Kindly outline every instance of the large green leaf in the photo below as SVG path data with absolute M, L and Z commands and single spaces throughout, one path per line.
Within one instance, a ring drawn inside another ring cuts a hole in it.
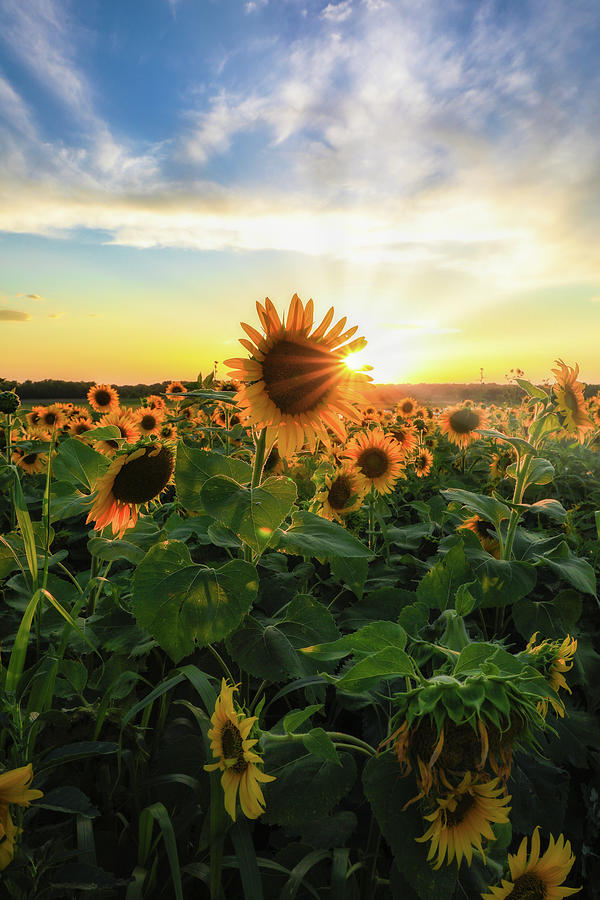
M 448 489 L 441 492 L 444 497 L 450 502 L 459 502 L 471 512 L 476 514 L 487 521 L 494 524 L 498 530 L 501 522 L 510 517 L 510 509 L 503 503 L 493 497 L 460 489 Z
M 473 582 L 473 574 L 467 561 L 464 550 L 461 544 L 455 544 L 442 559 L 438 560 L 432 568 L 422 579 L 417 588 L 417 599 L 426 604 L 431 608 L 443 610 L 454 606 L 454 601 L 457 588 L 462 584 Z
M 278 531 L 276 547 L 290 553 L 303 556 L 329 560 L 338 557 L 343 559 L 348 558 L 372 558 L 373 554 L 366 546 L 343 527 L 322 517 L 307 511 L 299 511 L 294 513 L 291 526 L 286 531 Z
M 348 634 L 335 641 L 303 648 L 303 652 L 318 660 L 337 660 L 352 653 L 358 656 L 367 656 L 388 647 L 395 647 L 403 650 L 406 645 L 407 636 L 405 630 L 395 622 L 385 621 L 375 621 L 361 628 L 353 634 Z
M 57 452 L 52 462 L 53 476 L 59 480 L 75 482 L 78 486 L 82 486 L 89 492 L 95 490 L 96 481 L 106 472 L 110 464 L 110 460 L 81 441 L 74 438 L 69 438 L 58 446 Z
M 596 596 L 596 579 L 594 570 L 590 563 L 573 555 L 565 541 L 551 551 L 537 557 L 537 562 L 546 564 L 556 573 L 573 585 L 576 589 L 584 593 Z
M 218 475 L 207 480 L 201 491 L 201 501 L 206 512 L 229 529 L 257 553 L 262 553 L 273 539 L 274 532 L 281 524 L 293 507 L 297 492 L 296 484 L 289 477 L 273 477 L 266 479 L 258 488 L 244 487 L 231 478 Z
M 200 498 L 201 488 L 208 479 L 216 475 L 225 475 L 242 484 L 251 481 L 252 469 L 248 463 L 225 455 L 191 446 L 182 441 L 178 445 L 175 472 L 175 478 L 178 498 L 185 508 L 199 512 L 204 511 Z
M 579 619 L 582 611 L 582 599 L 580 593 L 570 588 L 561 592 L 552 599 L 544 602 L 526 599 L 514 606 L 513 611 L 513 617 L 516 628 L 524 639 L 528 640 L 534 632 L 539 632 L 539 639 L 545 638 L 562 639 L 571 632 Z
M 502 606 L 517 602 L 531 592 L 536 583 L 537 578 L 534 566 L 529 563 L 520 561 L 497 560 L 482 550 L 468 548 L 467 557 L 481 588 L 482 594 L 481 606 L 486 607 Z
M 251 608 L 257 593 L 258 577 L 254 565 L 236 559 L 217 569 L 211 568 L 193 563 L 187 546 L 174 540 L 155 545 L 138 566 L 133 579 L 133 611 L 138 623 L 150 633 L 175 662 L 192 652 L 195 646 L 203 646 L 222 639 L 232 632 Z
M 349 693 L 361 693 L 374 687 L 384 678 L 393 678 L 409 676 L 414 676 L 415 671 L 410 657 L 402 649 L 392 646 L 388 646 L 362 658 L 340 678 L 335 679 L 330 676 L 326 676 L 337 688 Z
M 398 762 L 391 752 L 368 760 L 363 772 L 363 784 L 365 792 L 381 830 L 393 853 L 398 867 L 420 900 L 439 900 L 452 897 L 458 874 L 456 864 L 444 865 L 437 871 L 427 862 L 428 844 L 417 843 L 416 839 L 424 834 L 430 824 L 422 818 L 417 804 L 413 804 L 404 810 L 404 806 L 418 791 L 413 777 L 401 777 Z

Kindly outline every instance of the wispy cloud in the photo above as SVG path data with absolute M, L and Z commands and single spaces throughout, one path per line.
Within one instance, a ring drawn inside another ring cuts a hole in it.
M 335 3 L 328 3 L 321 13 L 321 18 L 325 19 L 331 22 L 340 23 L 346 20 L 352 13 L 352 0 L 341 0 L 341 2 Z
M 45 298 L 36 293 L 29 293 L 31 294 L 27 294 L 27 298 L 30 299 L 40 302 L 44 302 Z
M 7 309 L 0 309 L 0 321 L 5 321 L 22 322 L 31 320 L 31 315 L 25 312 Z
M 52 319 L 54 320 L 63 318 L 65 314 L 63 313 L 65 312 L 60 312 L 56 313 L 48 314 L 47 318 Z

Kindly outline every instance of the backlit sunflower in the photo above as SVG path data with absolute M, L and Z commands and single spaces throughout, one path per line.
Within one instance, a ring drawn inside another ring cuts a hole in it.
M 415 415 L 418 407 L 417 401 L 413 398 L 409 397 L 404 397 L 396 405 L 395 409 L 397 414 L 406 418 L 409 418 Z
M 47 406 L 39 406 L 33 407 L 32 412 L 37 414 L 38 418 L 35 427 L 52 433 L 62 428 L 66 421 L 66 417 L 63 411 L 57 404 Z
M 112 386 L 104 384 L 96 384 L 89 389 L 87 396 L 88 402 L 95 411 L 102 413 L 110 413 L 116 410 L 119 405 L 119 398 L 118 393 Z
M 122 537 L 127 529 L 136 526 L 139 507 L 157 497 L 171 480 L 174 468 L 174 455 L 165 445 L 158 444 L 142 447 L 116 457 L 105 474 L 100 478 L 95 487 L 97 495 L 86 522 L 95 521 L 94 530 L 101 530 L 110 524 L 114 535 Z
M 206 771 L 222 771 L 221 784 L 223 788 L 225 809 L 232 819 L 236 821 L 236 804 L 238 792 L 242 811 L 247 818 L 254 819 L 263 814 L 266 804 L 259 784 L 274 781 L 275 777 L 266 774 L 256 766 L 263 763 L 263 759 L 251 749 L 258 743 L 257 739 L 250 739 L 249 735 L 258 717 L 246 717 L 244 713 L 235 709 L 232 694 L 239 689 L 230 685 L 223 679 L 220 693 L 216 701 L 214 713 L 211 718 L 212 728 L 207 732 L 211 742 L 211 749 L 217 762 L 203 766 Z
M 89 415 L 69 419 L 68 430 L 71 435 L 76 438 L 82 438 L 86 432 L 92 430 L 95 426 Z
M 146 436 L 153 434 L 158 434 L 159 429 L 165 417 L 164 411 L 160 409 L 151 409 L 146 407 L 142 407 L 133 414 L 136 425 L 141 435 Z
M 27 453 L 23 453 L 16 456 L 13 451 L 13 459 L 19 467 L 29 474 L 38 474 L 46 470 L 48 458 L 48 454 L 42 454 L 34 451 Z
M 167 386 L 166 390 L 166 394 L 169 395 L 169 399 L 178 399 L 176 395 L 183 394 L 187 392 L 187 388 L 179 381 L 171 381 Z
M 358 387 L 370 379 L 368 375 L 351 371 L 345 364 L 345 357 L 365 347 L 364 337 L 348 341 L 357 331 L 357 326 L 345 330 L 346 318 L 329 328 L 335 314 L 332 306 L 318 327 L 313 330 L 314 314 L 313 301 L 309 300 L 305 306 L 295 293 L 283 322 L 268 297 L 264 305 L 257 303 L 258 314 L 264 331 L 264 336 L 247 324 L 241 323 L 250 340 L 243 338 L 239 341 L 250 354 L 250 359 L 237 358 L 224 361 L 235 370 L 230 374 L 244 382 L 236 396 L 236 401 L 248 417 L 248 423 L 259 429 L 267 428 L 266 442 L 268 447 L 277 439 L 280 455 L 285 458 L 308 442 L 313 450 L 319 437 L 328 444 L 327 427 L 343 442 L 347 434 L 340 417 L 345 416 L 356 422 L 360 421 L 358 411 L 350 405 Z
M 330 475 L 325 476 L 323 489 L 314 495 L 318 513 L 329 520 L 335 520 L 343 525 L 344 517 L 361 507 L 365 491 L 364 484 L 356 471 L 350 464 L 347 464 Z
M 459 527 L 458 525 L 458 530 L 470 530 L 477 536 L 484 550 L 497 559 L 499 559 L 500 551 L 500 545 L 493 525 L 477 515 L 475 515 L 465 520 Z
M 413 463 L 413 464 L 417 477 L 422 477 L 426 476 L 430 473 L 433 462 L 433 454 L 426 448 L 423 447 L 419 449 Z
M 527 859 L 527 837 L 523 838 L 517 854 L 509 854 L 508 858 L 510 873 L 510 880 L 501 879 L 501 886 L 489 888 L 490 893 L 484 893 L 480 896 L 485 900 L 545 900 L 558 900 L 579 892 L 582 888 L 570 888 L 561 886 L 575 862 L 575 857 L 571 852 L 571 845 L 561 834 L 556 842 L 551 834 L 546 852 L 540 856 L 540 838 L 538 825 L 531 836 L 531 853 Z
M 409 454 L 418 447 L 418 436 L 415 429 L 412 425 L 397 424 L 393 424 L 389 430 L 391 434 L 406 455 Z
M 173 441 L 177 439 L 177 431 L 176 426 L 170 423 L 163 423 L 159 429 L 159 436 L 161 440 L 168 441 Z
M 442 414 L 439 419 L 440 430 L 447 435 L 449 441 L 462 448 L 467 447 L 472 441 L 481 438 L 475 429 L 486 428 L 488 424 L 488 414 L 482 409 L 464 405 L 447 408 Z
M 43 797 L 43 792 L 29 787 L 33 777 L 33 772 L 31 763 L 26 766 L 5 772 L 0 775 L 0 872 L 13 860 L 15 840 L 20 830 L 13 823 L 9 809 L 10 805 L 17 805 L 23 807 L 28 807 L 31 801 Z
M 578 382 L 579 366 L 572 367 L 568 366 L 561 360 L 555 360 L 558 368 L 551 370 L 556 377 L 556 383 L 553 387 L 558 407 L 557 412 L 563 428 L 567 433 L 575 435 L 579 441 L 583 442 L 587 430 L 594 427 L 587 411 L 583 394 L 584 385 Z
M 25 417 L 28 424 L 31 428 L 35 428 L 39 426 L 40 415 L 36 408 L 31 408 L 33 409 L 26 413 Z
M 367 492 L 373 486 L 377 492 L 384 494 L 390 492 L 403 471 L 404 463 L 404 453 L 394 438 L 384 433 L 381 428 L 375 429 L 357 434 L 348 444 L 342 455 L 350 460 L 360 477 L 359 482 Z
M 495 836 L 491 827 L 491 823 L 508 823 L 510 809 L 507 805 L 511 799 L 510 795 L 504 795 L 504 787 L 499 784 L 499 778 L 485 780 L 468 772 L 456 788 L 451 788 L 448 793 L 435 799 L 436 807 L 433 812 L 423 817 L 432 824 L 420 838 L 416 838 L 417 842 L 432 841 L 427 858 L 430 862 L 437 853 L 434 869 L 440 868 L 446 857 L 449 865 L 455 857 L 458 867 L 464 857 L 470 867 L 474 848 L 478 850 L 486 861 L 481 839 L 494 840 Z
M 166 404 L 164 398 L 159 395 L 149 395 L 144 402 L 144 406 L 145 406 L 153 410 L 162 410 L 166 409 Z
M 577 649 L 577 639 L 571 639 L 569 634 L 562 642 L 545 640 L 535 646 L 538 631 L 532 635 L 527 645 L 525 652 L 529 654 L 534 654 L 542 659 L 543 671 L 552 689 L 557 692 L 561 688 L 572 693 L 563 674 L 572 668 L 574 655 Z M 548 704 L 552 705 L 555 713 L 564 718 L 564 705 L 558 700 L 550 697 L 543 700 L 538 704 L 538 708 L 544 717 L 547 713 Z
M 134 415 L 130 410 L 117 409 L 102 417 L 98 423 L 98 427 L 114 426 L 118 428 L 120 432 L 121 440 L 128 444 L 134 444 L 139 439 L 140 435 L 138 424 Z M 116 454 L 120 446 L 120 439 L 107 439 L 95 441 L 94 448 L 105 455 L 112 457 Z

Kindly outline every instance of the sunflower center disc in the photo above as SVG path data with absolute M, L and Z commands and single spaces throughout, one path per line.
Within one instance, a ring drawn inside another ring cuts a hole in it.
M 475 798 L 469 794 L 467 794 L 458 801 L 454 811 L 446 810 L 446 815 L 447 825 L 451 827 L 460 825 L 475 802 Z
M 401 411 L 405 413 L 406 414 L 412 413 L 414 409 L 414 404 L 411 402 L 406 401 L 408 402 L 404 402 L 401 406 Z
M 95 402 L 100 406 L 106 406 L 110 405 L 111 400 L 111 396 L 107 391 L 103 390 L 98 390 L 94 396 Z
M 470 409 L 462 409 L 453 413 L 449 419 L 449 424 L 454 432 L 460 434 L 465 434 L 469 433 L 480 426 L 480 418 L 477 413 Z
M 222 737 L 222 745 L 223 755 L 225 759 L 236 759 L 236 763 L 230 769 L 238 774 L 243 772 L 247 769 L 248 764 L 244 758 L 243 749 L 243 742 L 240 732 L 234 724 L 229 721 L 223 726 Z
M 512 900 L 544 900 L 546 893 L 545 887 L 542 881 L 534 875 L 526 874 L 517 878 L 514 884 L 512 891 L 507 896 L 507 900 L 512 897 Z
M 142 416 L 141 422 L 141 426 L 144 430 L 149 431 L 153 430 L 156 426 L 156 420 L 154 416 L 150 414 Z
M 35 463 L 37 459 L 38 454 L 34 452 L 24 456 L 22 461 L 27 465 L 31 465 Z
M 579 405 L 577 399 L 572 390 L 566 388 L 564 392 L 564 400 L 565 404 L 569 411 L 573 414 L 577 413 L 579 409 Z
M 173 455 L 163 446 L 156 455 L 150 456 L 148 452 L 124 465 L 115 477 L 112 489 L 113 496 L 118 500 L 128 503 L 143 504 L 160 494 L 170 479 L 173 469 Z
M 339 476 L 334 480 L 328 493 L 328 501 L 330 506 L 334 509 L 344 509 L 352 494 L 351 486 L 347 477 L 343 476 Z
M 55 413 L 51 412 L 46 412 L 43 418 L 45 424 L 49 425 L 53 425 L 56 423 L 57 417 Z
M 342 376 L 344 365 L 332 352 L 319 346 L 287 340 L 280 340 L 267 353 L 262 363 L 263 379 L 268 396 L 282 413 L 292 415 L 314 410 Z
M 90 430 L 90 428 L 87 424 L 83 423 L 80 423 L 75 426 L 74 433 L 78 435 L 80 435 Z
M 365 476 L 372 479 L 377 478 L 385 474 L 389 467 L 389 461 L 386 453 L 378 448 L 369 448 L 361 453 L 357 460 L 357 464 Z

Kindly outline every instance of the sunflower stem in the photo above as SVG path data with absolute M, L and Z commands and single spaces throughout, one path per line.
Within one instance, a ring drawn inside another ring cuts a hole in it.
M 226 663 L 219 653 L 212 644 L 208 643 L 207 647 L 211 653 L 215 658 L 218 662 L 230 683 L 232 685 L 236 685 L 236 680 L 234 679 L 230 670 Z
M 255 456 L 254 460 L 251 484 L 251 488 L 255 488 L 259 486 L 261 481 L 265 460 L 266 438 L 266 428 L 263 428 L 255 441 Z
M 372 486 L 368 496 L 368 546 L 370 550 L 373 550 L 374 543 L 375 521 L 375 492 Z

